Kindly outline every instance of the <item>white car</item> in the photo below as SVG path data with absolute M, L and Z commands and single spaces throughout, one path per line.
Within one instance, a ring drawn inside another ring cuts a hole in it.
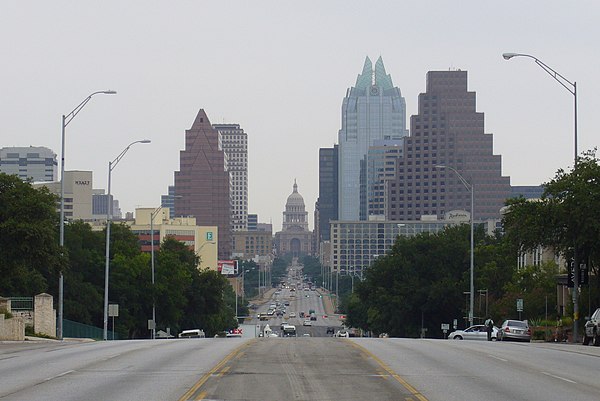
M 312 321 L 310 320 L 304 320 L 303 325 L 304 326 L 312 326 Z
M 296 313 L 294 312 L 290 312 L 289 315 L 290 318 L 294 318 L 296 317 Z
M 346 330 L 338 330 L 335 335 L 335 337 L 347 338 L 351 337 L 349 335 L 349 332 Z
M 457 330 L 452 332 L 448 335 L 448 339 L 461 340 L 480 340 L 487 341 L 487 327 L 484 325 L 474 325 L 462 330 Z M 492 340 L 495 341 L 497 340 L 497 334 L 499 330 L 495 325 L 492 330 Z

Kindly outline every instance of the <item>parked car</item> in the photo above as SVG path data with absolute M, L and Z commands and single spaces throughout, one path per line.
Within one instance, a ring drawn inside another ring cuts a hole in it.
M 480 340 L 487 341 L 487 327 L 484 325 L 474 325 L 462 330 L 456 330 L 452 332 L 448 335 L 448 339 L 461 340 Z M 492 340 L 497 340 L 499 328 L 495 326 L 492 329 Z
M 591 341 L 594 346 L 600 346 L 600 308 L 598 308 L 591 316 L 586 318 L 587 321 L 584 328 L 583 339 L 583 345 L 588 345 Z
M 527 323 L 528 322 L 517 320 L 505 320 L 497 334 L 499 341 L 513 340 L 531 342 L 531 330 Z

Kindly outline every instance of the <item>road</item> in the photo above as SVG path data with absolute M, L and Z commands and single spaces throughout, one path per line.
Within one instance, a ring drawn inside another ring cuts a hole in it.
M 593 401 L 600 399 L 600 348 L 570 344 L 512 343 L 419 339 L 318 338 L 292 338 L 151 340 L 77 343 L 60 342 L 0 344 L 0 400 L 245 400 L 250 401 L 289 400 L 364 400 L 445 401 L 476 399 L 495 401 L 517 400 L 540 401 L 564 400 Z
M 317 319 L 313 326 L 303 327 L 301 318 L 286 318 L 289 323 L 297 325 L 300 337 L 292 338 L 138 340 L 83 343 L 69 342 L 44 342 L 0 343 L 0 400 L 159 400 L 163 401 L 206 400 L 268 401 L 293 400 L 357 400 L 458 401 L 469 400 L 504 401 L 508 400 L 549 401 L 557 400 L 600 401 L 600 347 L 555 343 L 517 343 L 423 339 L 334 338 L 325 336 L 326 326 L 340 326 L 339 316 L 324 316 L 322 300 L 316 291 L 296 291 L 282 290 L 272 301 L 291 302 L 286 313 L 316 309 Z M 276 331 L 284 318 L 272 318 L 269 323 Z M 256 312 L 267 311 L 270 301 Z

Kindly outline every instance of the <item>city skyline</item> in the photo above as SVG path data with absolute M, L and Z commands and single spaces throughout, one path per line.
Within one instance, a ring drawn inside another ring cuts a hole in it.
M 365 57 L 384 57 L 386 69 L 406 100 L 407 118 L 417 114 L 417 95 L 425 91 L 424 79 L 427 71 L 466 70 L 469 75 L 469 90 L 477 92 L 477 111 L 486 113 L 485 132 L 494 134 L 494 154 L 502 155 L 502 174 L 511 178 L 511 185 L 538 185 L 552 178 L 559 168 L 569 169 L 573 162 L 573 96 L 528 59 L 502 60 L 502 52 L 531 53 L 579 85 L 579 153 L 599 145 L 594 131 L 600 86 L 595 69 L 599 62 L 594 45 L 600 31 L 595 22 L 600 15 L 600 5 L 591 1 L 571 5 L 568 17 L 559 1 L 507 2 L 483 8 L 474 0 L 458 7 L 442 2 L 423 4 L 397 4 L 385 1 L 373 8 L 367 2 L 351 3 L 334 1 L 312 7 L 266 2 L 258 6 L 235 1 L 146 6 L 141 2 L 90 4 L 59 2 L 5 3 L 0 8 L 0 48 L 8 61 L 0 66 L 3 94 L 1 146 L 45 146 L 60 155 L 60 119 L 95 90 L 117 90 L 116 96 L 96 96 L 66 129 L 66 170 L 94 171 L 94 188 L 106 188 L 107 162 L 132 140 L 151 139 L 152 144 L 132 150 L 113 173 L 112 192 L 124 212 L 160 205 L 160 198 L 173 183 L 173 172 L 179 170 L 179 152 L 184 149 L 184 131 L 189 128 L 198 109 L 203 108 L 213 123 L 241 124 L 248 136 L 249 212 L 258 214 L 261 222 L 273 222 L 274 231 L 281 229 L 281 207 L 289 194 L 289 183 L 296 177 L 305 200 L 311 229 L 318 190 L 319 148 L 333 147 L 341 128 L 340 113 L 345 92 L 354 82 Z

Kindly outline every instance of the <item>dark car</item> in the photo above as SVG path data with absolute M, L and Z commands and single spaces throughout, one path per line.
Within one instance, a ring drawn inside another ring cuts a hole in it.
M 326 334 L 329 335 L 329 334 L 333 335 L 335 333 L 335 329 L 332 327 L 327 327 Z
M 531 342 L 531 330 L 527 323 L 528 322 L 517 320 L 505 320 L 497 334 L 498 340 L 502 341 L 511 340 Z

